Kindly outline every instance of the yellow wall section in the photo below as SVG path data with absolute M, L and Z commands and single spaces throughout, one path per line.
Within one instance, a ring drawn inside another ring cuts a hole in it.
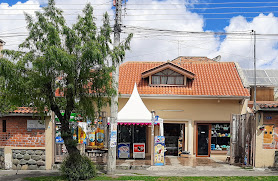
M 53 125 L 53 121 L 50 117 L 46 117 L 45 120 L 45 164 L 47 170 L 48 170 L 52 169 L 52 165 L 54 162 L 54 140 L 53 129 L 55 129 L 55 127 Z M 54 113 L 52 117 L 54 120 L 55 118 Z
M 178 123 L 185 124 L 185 139 L 184 148 L 192 153 L 196 152 L 195 151 L 195 145 L 196 143 L 194 127 L 194 121 L 198 121 L 211 123 L 215 121 L 222 122 L 220 121 L 226 122 L 230 121 L 231 114 L 241 114 L 246 112 L 247 101 L 238 100 L 208 99 L 158 99 L 142 98 L 143 101 L 149 111 L 153 110 L 157 112 L 155 113 L 160 116 L 160 118 L 164 119 L 164 122 L 171 123 Z M 119 107 L 118 111 L 121 110 L 128 100 L 128 98 L 119 98 Z M 111 114 L 108 106 L 103 110 L 107 112 L 108 116 Z M 150 141 L 149 139 L 146 145 L 150 146 Z M 150 138 L 150 132 L 147 132 L 148 137 Z M 147 147 L 147 151 L 146 155 L 148 155 L 149 150 Z M 175 111 L 166 111 L 168 110 L 177 110 Z M 183 111 L 176 111 L 181 110 Z
M 264 135 L 264 131 L 259 130 L 259 127 L 263 125 L 263 113 L 261 113 L 261 120 L 256 122 L 256 128 L 257 126 L 256 133 L 256 143 L 255 160 L 255 167 L 273 167 L 274 165 L 275 150 L 276 151 L 278 151 L 278 149 L 263 149 L 263 143 Z M 257 115 L 257 119 L 258 121 L 258 117 Z

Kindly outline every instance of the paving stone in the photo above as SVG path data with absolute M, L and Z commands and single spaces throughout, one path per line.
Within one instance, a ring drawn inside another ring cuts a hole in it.
M 28 150 L 26 153 L 30 155 L 34 155 L 36 153 L 32 150 Z
M 19 164 L 20 161 L 18 159 L 14 159 L 13 158 L 12 163 L 16 165 Z
M 18 154 L 20 153 L 20 150 L 13 150 L 13 153 Z
M 32 159 L 37 161 L 41 159 L 41 156 L 37 155 L 32 155 L 31 158 Z
M 21 170 L 21 166 L 22 167 L 19 163 L 16 168 L 17 170 Z
M 38 163 L 34 160 L 29 160 L 28 163 L 30 165 L 36 165 Z
M 28 160 L 30 160 L 31 156 L 27 154 L 26 153 L 23 157 L 23 159 Z
M 23 159 L 21 159 L 19 163 L 19 164 L 23 165 L 27 164 L 27 161 Z
M 28 168 L 30 170 L 37 170 L 38 169 L 37 165 L 29 165 Z
M 45 164 L 45 162 L 43 161 L 38 161 L 36 162 L 38 166 L 44 166 Z
M 44 152 L 41 150 L 36 150 L 35 153 L 37 155 L 43 155 Z
M 17 167 L 14 163 L 12 166 L 13 171 L 14 169 L 15 171 Z
M 21 168 L 21 170 L 28 170 L 28 165 L 22 165 Z
M 17 154 L 16 158 L 18 159 L 22 159 L 23 157 L 23 155 L 21 154 Z
M 46 170 L 45 166 L 41 166 L 40 165 L 39 170 Z

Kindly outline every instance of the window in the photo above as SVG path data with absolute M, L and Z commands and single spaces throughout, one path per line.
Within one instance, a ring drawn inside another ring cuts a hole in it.
M 175 85 L 184 85 L 184 76 L 170 69 L 166 69 L 162 71 L 152 75 L 152 84 L 158 84 Z
M 6 132 L 6 120 L 2 120 L 2 132 Z

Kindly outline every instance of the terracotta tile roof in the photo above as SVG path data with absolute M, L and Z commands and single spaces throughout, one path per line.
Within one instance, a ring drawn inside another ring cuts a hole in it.
M 274 108 L 278 108 L 278 101 L 272 101 L 272 102 L 258 103 L 258 106 L 262 109 L 266 109 L 271 108 L 269 109 Z
M 37 108 L 29 107 L 19 107 L 15 110 L 10 112 L 10 113 L 23 114 L 30 114 L 37 113 L 39 112 L 35 109 Z
M 141 73 L 145 71 L 149 70 L 157 66 L 164 64 L 166 62 L 128 62 L 124 63 L 120 66 L 119 79 L 119 92 L 122 94 L 131 94 L 133 89 L 134 83 L 137 83 L 138 89 L 139 94 L 156 95 L 154 94 L 163 95 L 192 95 L 199 96 L 203 95 L 208 96 L 250 96 L 248 89 L 244 88 L 239 75 L 236 68 L 235 63 L 231 62 L 216 62 L 210 59 L 206 58 L 195 57 L 190 59 L 186 58 L 182 59 L 181 61 L 176 59 L 171 62 L 195 74 L 194 79 L 195 80 L 189 81 L 187 87 L 181 86 L 148 86 L 148 79 L 141 79 Z

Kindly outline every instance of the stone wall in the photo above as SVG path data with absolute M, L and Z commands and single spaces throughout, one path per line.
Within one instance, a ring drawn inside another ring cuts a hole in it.
M 12 151 L 12 164 L 13 162 L 12 169 L 15 170 L 45 170 L 45 150 L 35 150 L 30 149 L 30 150 L 15 149 L 13 150 Z
M 4 155 L 4 148 L 0 148 L 0 169 L 5 169 Z

